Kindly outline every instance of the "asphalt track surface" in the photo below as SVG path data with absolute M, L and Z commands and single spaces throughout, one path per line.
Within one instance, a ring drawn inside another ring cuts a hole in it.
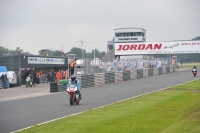
M 28 98 L 16 100 L 0 102 L 0 133 L 5 133 L 14 131 L 31 126 L 37 124 L 54 119 L 80 112 L 95 108 L 109 104 L 132 97 L 146 93 L 154 91 L 179 84 L 196 79 L 200 76 L 194 77 L 192 75 L 191 70 L 187 70 L 185 71 L 181 71 L 163 75 L 156 76 L 152 76 L 147 78 L 126 81 L 104 85 L 102 86 L 82 89 L 83 98 L 80 105 L 70 106 L 69 101 L 69 97 L 66 92 L 56 93 L 52 95 L 48 95 Z

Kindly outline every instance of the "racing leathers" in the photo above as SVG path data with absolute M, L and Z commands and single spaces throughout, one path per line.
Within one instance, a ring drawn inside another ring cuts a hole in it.
M 81 99 L 82 99 L 80 90 L 81 86 L 81 85 L 78 79 L 74 79 L 76 80 L 69 80 L 69 82 L 67 88 L 70 88 L 70 85 L 73 84 L 77 86 L 77 90 L 79 94 L 80 98 Z

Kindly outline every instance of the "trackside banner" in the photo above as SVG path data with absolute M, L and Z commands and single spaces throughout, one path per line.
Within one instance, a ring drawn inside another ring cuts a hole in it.
M 179 42 L 154 42 L 136 43 L 115 43 L 115 55 L 126 55 L 143 54 L 174 54 L 191 53 L 200 53 L 200 41 L 181 41 Z

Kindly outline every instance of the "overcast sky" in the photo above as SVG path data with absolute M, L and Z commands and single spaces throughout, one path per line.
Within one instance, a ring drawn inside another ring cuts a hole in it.
M 95 47 L 101 51 L 107 51 L 107 41 L 111 40 L 114 36 L 114 28 L 132 27 L 145 28 L 146 32 L 147 41 L 157 41 L 180 40 L 184 40 L 191 39 L 197 36 L 200 36 L 200 0 L 0 0 L 0 45 L 9 49 L 15 49 L 19 47 L 25 51 L 34 54 L 38 54 L 38 50 L 45 49 L 61 50 L 62 46 L 65 52 L 67 52 L 73 47 L 79 46 L 82 38 L 86 47 L 86 51 L 89 52 Z

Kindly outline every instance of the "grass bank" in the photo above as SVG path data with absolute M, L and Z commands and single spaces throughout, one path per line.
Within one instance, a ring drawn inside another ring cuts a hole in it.
M 181 64 L 180 68 L 191 68 L 192 69 L 195 64 L 197 67 L 200 67 L 200 63 L 184 63 L 186 64 Z
M 101 133 L 105 132 L 110 133 L 159 133 L 181 133 L 185 132 L 190 133 L 200 133 L 200 80 L 196 80 L 196 81 L 182 85 L 174 87 L 161 91 L 146 95 L 136 98 L 118 103 L 102 108 L 94 110 L 90 110 L 78 115 L 59 120 L 53 122 L 38 126 L 22 131 L 22 133 L 41 133 L 45 132 L 50 133 L 54 132 L 65 133 Z

